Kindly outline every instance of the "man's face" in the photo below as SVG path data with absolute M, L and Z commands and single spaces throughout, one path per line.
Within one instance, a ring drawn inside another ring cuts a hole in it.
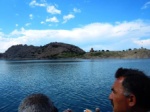
M 123 92 L 124 94 L 124 90 L 122 84 L 122 83 L 124 79 L 124 77 L 119 77 L 121 78 L 117 78 L 112 87 L 112 91 L 110 95 L 109 94 L 109 98 L 113 106 L 113 111 L 116 112 L 128 112 L 130 110 L 129 103 L 129 99 L 125 96 L 124 96 Z

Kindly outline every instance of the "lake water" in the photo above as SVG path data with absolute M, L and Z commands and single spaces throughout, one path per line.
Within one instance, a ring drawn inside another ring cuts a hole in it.
M 59 110 L 61 112 L 67 108 L 71 108 L 75 112 L 83 112 L 84 109 L 88 108 L 93 110 L 97 107 L 101 108 L 101 112 L 112 112 L 112 108 L 110 103 L 108 97 L 111 91 L 110 90 L 114 80 L 114 74 L 116 70 L 120 67 L 133 68 L 139 69 L 150 75 L 150 59 L 134 59 L 136 60 L 130 59 L 91 59 L 87 60 L 83 59 L 75 59 L 73 60 L 32 60 L 16 61 L 12 61 L 0 60 L 0 112 L 17 112 L 17 107 L 18 109 L 19 104 L 24 97 L 33 93 L 43 93 L 47 95 L 52 100 Z

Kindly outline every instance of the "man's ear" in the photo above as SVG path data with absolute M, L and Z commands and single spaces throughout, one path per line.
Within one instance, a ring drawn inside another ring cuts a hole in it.
M 136 102 L 136 98 L 135 95 L 131 94 L 128 99 L 128 102 L 130 103 L 128 103 L 130 107 L 131 107 L 135 106 Z

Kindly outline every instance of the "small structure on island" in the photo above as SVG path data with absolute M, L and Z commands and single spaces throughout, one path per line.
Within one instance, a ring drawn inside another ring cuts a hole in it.
M 94 52 L 94 50 L 95 49 L 91 48 L 90 52 Z

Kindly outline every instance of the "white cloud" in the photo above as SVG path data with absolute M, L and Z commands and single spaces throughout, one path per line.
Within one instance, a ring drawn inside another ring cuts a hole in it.
M 41 21 L 41 24 L 45 24 L 45 22 L 43 21 Z
M 140 9 L 146 9 L 150 7 L 150 1 L 146 3 L 145 3 L 143 7 Z
M 46 19 L 46 22 L 55 22 L 56 23 L 60 21 L 55 17 L 53 17 L 51 18 Z
M 1 53 L 5 52 L 6 48 L 8 48 L 12 46 L 13 45 L 17 45 L 19 43 L 16 43 L 16 40 L 11 38 L 6 38 L 4 39 L 0 38 L 1 47 L 0 48 L 0 53 Z
M 0 49 L 0 53 L 6 52 L 4 51 L 6 50 L 13 45 L 14 45 L 18 44 L 16 40 L 16 38 L 9 38 L 9 35 L 3 34 L 5 33 L 0 32 L 0 45 L 1 45 Z
M 68 14 L 68 15 L 63 16 L 63 21 L 64 19 L 63 23 L 65 23 L 69 20 L 74 18 L 76 17 L 72 14 Z
M 32 19 L 33 19 L 33 14 L 29 14 L 29 18 Z
M 150 39 L 146 39 L 144 40 L 135 40 L 134 42 L 140 46 L 143 47 L 143 46 L 148 47 L 150 46 Z
M 82 11 L 79 9 L 75 8 L 72 10 L 76 13 L 80 13 Z
M 39 3 L 35 1 L 37 0 L 32 0 L 32 2 L 30 2 L 29 6 L 36 7 L 34 6 L 41 7 L 45 7 L 47 12 L 51 14 L 61 14 L 61 10 L 57 9 L 56 6 L 58 5 L 54 4 L 56 5 L 51 5 L 47 4 L 45 0 L 42 2 L 44 3 Z
M 150 49 L 150 38 L 149 40 L 150 34 L 150 24 L 148 21 L 136 20 L 134 21 L 126 22 L 117 22 L 117 24 L 103 23 L 94 23 L 86 25 L 82 27 L 76 28 L 69 30 L 55 30 L 51 29 L 43 30 L 27 30 L 23 28 L 20 30 L 15 30 L 11 33 L 9 35 L 5 34 L 1 31 L 0 32 L 0 46 L 1 44 L 0 52 L 4 52 L 6 50 L 11 46 L 17 44 L 21 44 L 36 45 L 36 46 L 48 44 L 50 42 L 55 42 L 55 41 L 59 42 L 63 42 L 76 45 L 83 49 L 87 51 L 89 51 L 92 46 L 95 50 L 103 50 L 101 49 L 108 50 L 121 50 L 131 48 L 136 48 L 145 47 Z
M 26 23 L 25 26 L 30 26 L 32 24 L 30 23 Z
M 0 38 L 5 38 L 5 34 L 2 32 L 0 32 Z M 0 28 L 0 30 L 1 30 L 1 29 Z
M 54 6 L 50 5 L 52 6 L 47 6 L 47 12 L 51 14 L 61 14 L 61 10 L 59 10 Z
M 35 7 L 33 6 L 45 7 L 46 5 L 46 3 L 41 3 L 41 4 L 36 2 L 36 0 L 32 0 L 29 5 Z

